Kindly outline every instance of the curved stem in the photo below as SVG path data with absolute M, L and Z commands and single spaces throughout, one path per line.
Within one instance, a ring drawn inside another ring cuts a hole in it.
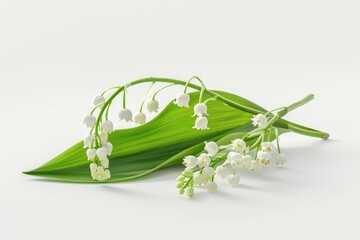
M 178 85 L 174 83 L 169 85 L 168 85 L 161 88 L 155 92 L 152 98 L 152 100 L 154 100 L 157 94 L 161 91 L 172 86 Z
M 140 114 L 142 112 L 143 106 L 148 95 L 152 87 L 155 83 L 154 81 L 153 81 L 148 89 L 144 98 L 141 104 L 140 109 Z
M 171 83 L 177 85 L 184 85 L 193 89 L 200 91 L 203 87 L 193 84 L 179 80 L 172 79 L 166 78 L 151 78 L 147 78 L 136 80 L 127 84 L 127 88 L 128 87 L 148 82 L 154 82 Z M 212 97 L 214 97 L 230 106 L 249 113 L 254 115 L 265 112 L 243 105 L 239 104 L 231 100 L 224 97 L 219 94 L 205 88 L 203 92 Z M 301 134 L 309 136 L 322 138 L 324 139 L 328 138 L 329 134 L 295 124 L 282 119 L 278 119 L 278 121 L 289 126 L 290 130 Z M 298 102 L 289 106 L 289 107 L 282 111 L 281 110 L 278 114 L 280 118 L 290 111 L 312 100 L 310 95 Z M 116 88 L 119 89 L 113 93 L 110 97 L 104 104 L 99 114 L 100 117 L 104 112 L 107 105 L 111 103 L 114 98 L 123 91 L 125 87 L 121 86 L 112 88 L 112 89 Z M 98 125 L 101 119 L 99 116 L 96 124 Z M 194 77 L 192 78 L 197 79 L 200 81 L 198 77 Z

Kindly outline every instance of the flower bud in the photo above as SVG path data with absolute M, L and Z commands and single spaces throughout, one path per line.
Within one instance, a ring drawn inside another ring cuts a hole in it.
M 199 103 L 195 105 L 194 110 L 194 116 L 196 115 L 200 117 L 202 116 L 206 116 L 208 115 L 207 112 L 207 108 L 206 104 L 202 103 Z
M 276 160 L 276 165 L 283 165 L 285 164 L 287 160 L 286 159 L 286 155 L 283 153 L 279 153 L 278 155 L 277 153 Z
M 206 184 L 206 188 L 208 192 L 216 192 L 218 187 L 216 183 L 214 182 L 209 182 Z
M 140 113 L 136 113 L 134 116 L 134 120 L 132 120 L 136 123 L 135 124 L 141 125 L 145 123 L 146 123 L 146 115 L 144 113 L 138 112 Z
M 92 115 L 87 115 L 84 117 L 83 124 L 84 125 L 89 128 L 91 128 L 95 125 L 96 121 L 96 117 Z
M 211 156 L 213 156 L 217 154 L 219 149 L 217 144 L 216 143 L 212 141 L 213 142 L 208 142 L 205 144 L 205 148 L 204 148 L 208 153 Z
M 159 103 L 156 99 L 152 99 L 148 101 L 147 104 L 147 109 L 150 113 L 153 112 L 158 112 L 159 107 Z
M 185 93 L 181 93 L 179 94 L 178 94 L 174 103 L 180 107 L 189 107 L 189 104 L 190 98 L 189 94 Z
M 86 152 L 89 162 L 90 161 L 94 160 L 96 156 L 96 149 L 88 149 Z
M 105 132 L 100 132 L 99 137 L 102 144 L 105 144 L 107 142 L 108 138 L 108 134 Z
M 230 173 L 230 172 L 227 166 L 221 165 L 216 168 L 216 172 L 217 176 L 218 176 L 223 179 L 225 179 Z
M 187 196 L 191 198 L 192 196 L 193 198 L 194 192 L 194 188 L 190 187 L 191 188 L 187 188 L 186 191 Z
M 103 146 L 107 151 L 107 155 L 111 155 L 113 150 L 113 146 L 110 142 L 106 142 L 108 143 L 103 144 Z
M 206 117 L 198 117 L 195 122 L 195 126 L 193 128 L 197 129 L 198 130 L 205 130 L 209 129 L 208 126 L 208 121 Z
M 96 107 L 96 106 L 100 106 L 101 109 L 101 105 L 103 105 L 105 103 L 106 99 L 102 96 L 96 96 L 95 98 L 94 96 L 92 103 L 93 101 L 93 106 Z
M 193 177 L 193 171 L 189 169 L 186 169 L 186 170 L 182 172 L 182 175 L 189 178 Z
M 101 125 L 101 126 L 104 131 L 104 132 L 109 133 L 113 132 L 113 123 L 111 121 L 107 120 L 108 121 L 104 121 Z
M 239 185 L 240 177 L 239 175 L 231 175 L 227 178 L 228 184 L 232 187 L 237 187 Z
M 107 169 L 109 166 L 109 161 L 106 157 L 105 159 L 101 160 L 101 165 L 105 168 Z
M 92 143 L 95 138 L 95 137 L 96 136 L 92 135 L 87 134 L 87 136 L 86 134 L 83 140 L 84 142 L 84 147 L 86 147 L 90 148 L 92 145 Z
M 132 121 L 132 116 L 133 118 L 131 110 L 126 108 L 124 108 L 120 110 L 118 114 L 119 119 L 120 121 L 123 120 L 127 122 Z
M 107 159 L 108 152 L 106 148 L 102 147 L 102 148 L 97 149 L 96 153 L 99 159 L 102 160 Z

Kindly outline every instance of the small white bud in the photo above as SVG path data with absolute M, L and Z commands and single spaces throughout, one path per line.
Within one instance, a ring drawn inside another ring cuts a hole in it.
M 88 149 L 86 152 L 89 162 L 90 161 L 94 160 L 96 156 L 96 149 Z
M 91 162 L 90 167 L 91 172 L 93 172 L 97 170 L 97 164 L 96 163 L 92 163 Z
M 203 168 L 203 175 L 206 177 L 210 177 L 214 175 L 215 173 L 214 169 L 211 167 L 206 166 L 206 167 Z
M 218 176 L 223 179 L 225 179 L 230 173 L 230 172 L 227 166 L 221 165 L 216 168 L 216 172 L 217 176 Z
M 94 107 L 97 106 L 99 106 L 101 109 L 101 105 L 102 105 L 105 103 L 106 99 L 102 96 L 98 96 L 94 97 L 92 102 Z
M 199 172 L 195 172 L 193 175 L 193 180 L 196 185 L 202 185 L 204 181 L 204 176 Z
M 111 121 L 107 120 L 108 121 L 104 121 L 101 125 L 101 126 L 104 131 L 104 132 L 109 133 L 113 132 L 113 123 Z
M 86 115 L 83 120 L 83 125 L 84 125 L 89 128 L 91 128 L 95 125 L 96 121 L 96 117 L 92 115 Z
M 190 98 L 189 94 L 185 93 L 179 93 L 174 103 L 180 107 L 189 107 L 189 104 Z
M 106 143 L 108 139 L 108 134 L 105 132 L 100 132 L 99 137 L 102 144 Z
M 238 175 L 230 175 L 227 179 L 228 184 L 232 187 L 237 187 L 239 184 L 240 180 L 240 176 Z
M 209 129 L 208 126 L 208 121 L 206 117 L 198 117 L 195 122 L 195 126 L 193 128 L 197 129 L 198 130 L 205 130 Z
M 83 140 L 84 142 L 84 147 L 90 148 L 92 145 L 92 143 L 95 138 L 95 136 L 93 135 L 88 134 L 86 135 L 85 135 Z
M 107 169 L 109 166 L 109 161 L 106 157 L 106 159 L 101 160 L 101 164 L 103 167 Z
M 206 104 L 202 103 L 199 103 L 195 105 L 194 110 L 194 116 L 196 115 L 200 117 L 202 116 L 206 116 L 208 115 L 207 112 L 207 108 Z
M 276 165 L 283 165 L 287 162 L 286 155 L 284 153 L 280 153 L 276 155 Z
M 206 187 L 207 191 L 213 193 L 211 192 L 216 192 L 218 187 L 216 183 L 214 182 L 208 182 L 206 185 Z
M 103 144 L 103 146 L 107 151 L 107 155 L 111 155 L 113 150 L 113 146 L 110 142 L 106 142 L 108 143 Z
M 193 198 L 194 192 L 194 188 L 190 187 L 191 188 L 187 188 L 186 191 L 187 196 L 191 198 L 192 196 Z
M 150 113 L 153 112 L 158 112 L 159 107 L 159 103 L 156 99 L 152 99 L 148 101 L 147 104 L 147 109 Z
M 139 113 L 141 112 L 137 113 L 134 115 L 134 119 L 132 120 L 136 123 L 135 124 L 141 125 L 146 123 L 146 115 L 143 113 Z
M 132 113 L 130 109 L 124 108 L 120 110 L 118 114 L 119 119 L 120 121 L 123 120 L 127 122 L 133 121 L 132 120 Z
M 205 144 L 205 148 L 204 148 L 208 153 L 211 156 L 213 156 L 217 154 L 219 149 L 217 144 L 216 143 L 212 141 L 213 142 L 208 142 Z
M 188 177 L 189 177 L 189 178 L 193 176 L 193 171 L 190 169 L 185 169 L 182 173 L 183 176 Z
M 99 159 L 102 160 L 107 159 L 108 152 L 106 148 L 102 147 L 102 148 L 97 149 L 96 153 Z

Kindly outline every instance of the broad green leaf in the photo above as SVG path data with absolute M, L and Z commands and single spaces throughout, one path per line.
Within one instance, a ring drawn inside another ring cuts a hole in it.
M 226 105 L 219 101 L 211 101 L 207 102 L 209 117 L 209 130 L 203 131 L 196 130 L 192 128 L 195 121 L 195 117 L 190 117 L 193 113 L 193 107 L 197 102 L 199 96 L 199 92 L 193 92 L 191 96 L 190 108 L 180 108 L 171 103 L 155 118 L 147 124 L 137 127 L 128 129 L 118 130 L 112 133 L 109 138 L 114 147 L 110 160 L 111 179 L 105 182 L 116 182 L 129 180 L 141 177 L 161 168 L 176 165 L 181 163 L 184 156 L 201 152 L 204 146 L 204 142 L 212 140 L 216 141 L 220 140 L 222 144 L 227 144 L 237 136 L 241 136 L 245 133 L 253 129 L 250 120 L 253 115 Z M 38 168 L 24 173 L 28 174 L 63 181 L 72 182 L 97 183 L 90 178 L 89 165 L 83 144 L 79 142 L 53 159 Z M 215 91 L 235 102 L 263 111 L 267 110 L 241 97 L 225 92 Z M 296 131 L 296 129 L 306 129 L 310 132 L 316 131 L 315 130 L 290 123 L 281 119 L 276 122 L 276 126 L 284 133 L 291 130 Z

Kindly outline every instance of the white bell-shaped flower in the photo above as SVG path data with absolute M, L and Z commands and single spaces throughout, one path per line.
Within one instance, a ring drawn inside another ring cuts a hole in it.
M 93 135 L 88 134 L 86 135 L 85 135 L 83 140 L 84 142 L 84 147 L 91 148 L 93 140 L 95 139 L 95 136 Z
M 206 187 L 207 191 L 213 193 L 211 192 L 216 192 L 218 187 L 216 183 L 214 182 L 208 182 L 206 185 Z
M 104 132 L 108 133 L 112 133 L 113 131 L 113 123 L 111 121 L 107 120 L 105 121 L 101 124 L 101 126 Z
M 205 144 L 205 148 L 204 148 L 208 153 L 209 156 L 213 156 L 217 154 L 219 149 L 217 144 L 216 143 L 212 141 L 213 142 L 208 142 Z
M 251 119 L 252 121 L 253 126 L 257 126 L 259 128 L 263 128 L 267 125 L 268 121 L 265 115 L 263 114 L 259 114 L 255 116 Z
M 106 169 L 109 168 L 109 161 L 106 157 L 106 159 L 101 160 L 101 165 L 104 166 L 102 167 Z
M 225 165 L 221 165 L 217 167 L 216 170 L 216 175 L 223 179 L 224 179 L 229 176 L 230 172 L 228 167 Z
M 97 149 L 96 153 L 99 159 L 102 160 L 107 159 L 108 152 L 106 148 L 104 147 L 100 147 L 102 148 Z
M 150 113 L 153 112 L 158 112 L 159 107 L 159 103 L 156 99 L 152 99 L 148 101 L 147 104 L 147 109 Z
M 133 120 L 135 124 L 140 125 L 145 124 L 146 122 L 146 115 L 144 113 L 140 112 L 138 114 L 137 112 L 134 116 L 134 119 Z
M 203 167 L 209 166 L 209 165 L 211 161 L 211 160 L 208 154 L 203 153 L 203 154 L 200 155 L 197 159 L 197 163 L 200 168 L 205 168 Z
M 124 120 L 124 121 L 128 122 L 132 121 L 133 116 L 131 110 L 127 108 L 124 108 L 120 110 L 118 114 L 119 119 L 120 121 Z
M 251 165 L 251 161 L 253 160 L 251 155 L 248 154 L 242 157 L 242 166 L 245 168 L 249 169 Z
M 284 153 L 280 153 L 276 155 L 276 165 L 283 165 L 287 162 L 286 155 Z
M 240 178 L 240 176 L 238 175 L 232 175 L 228 176 L 227 180 L 228 184 L 232 187 L 236 187 L 239 186 Z
M 91 128 L 95 125 L 96 121 L 96 117 L 92 115 L 86 115 L 83 120 L 83 125 L 84 125 L 89 128 Z
M 105 97 L 101 96 L 95 96 L 93 99 L 92 103 L 94 107 L 97 106 L 101 107 L 106 101 Z
M 108 142 L 104 144 L 103 143 L 103 147 L 107 150 L 107 155 L 109 155 L 109 157 L 112 153 L 113 149 L 113 145 L 109 142 Z
M 209 129 L 208 126 L 208 119 L 205 117 L 198 117 L 195 122 L 195 126 L 193 128 L 197 129 L 198 130 L 205 130 Z
M 261 163 L 257 160 L 252 160 L 250 165 L 249 170 L 255 172 L 259 172 L 261 169 L 261 165 L 262 167 Z
M 196 116 L 196 115 L 200 117 L 203 116 L 208 116 L 207 111 L 207 107 L 205 103 L 199 103 L 195 105 L 194 108 L 194 116 Z
M 247 146 L 246 145 L 245 141 L 241 139 L 236 139 L 232 141 L 232 149 L 234 152 L 243 153 L 245 151 L 246 151 Z
M 192 156 L 187 156 L 184 158 L 183 165 L 187 168 L 192 169 L 196 167 L 197 165 L 197 161 L 196 157 Z
M 205 179 L 203 175 L 199 172 L 195 172 L 193 175 L 193 180 L 196 185 L 202 185 Z
M 213 168 L 208 166 L 205 166 L 203 169 L 203 170 L 202 174 L 206 177 L 211 177 L 216 174 L 215 173 L 215 172 Z
M 180 93 L 176 98 L 175 102 L 174 103 L 180 107 L 189 107 L 189 104 L 190 98 L 189 94 L 185 93 Z
M 96 149 L 88 149 L 86 152 L 88 160 L 91 161 L 93 161 L 95 159 L 96 155 Z
M 235 168 L 241 165 L 242 161 L 242 154 L 234 152 L 229 152 L 229 154 L 228 154 L 226 162 L 231 164 L 231 166 Z
M 100 140 L 102 144 L 105 144 L 107 142 L 108 138 L 108 134 L 105 132 L 100 132 L 99 135 Z
M 259 151 L 257 155 L 257 158 L 261 164 L 265 166 L 269 165 L 271 158 L 271 154 L 267 152 L 263 151 Z
M 269 153 L 270 153 L 270 154 L 275 152 L 276 150 L 276 149 L 273 143 L 269 142 L 263 142 L 262 144 L 261 142 L 262 150 L 263 151 Z

